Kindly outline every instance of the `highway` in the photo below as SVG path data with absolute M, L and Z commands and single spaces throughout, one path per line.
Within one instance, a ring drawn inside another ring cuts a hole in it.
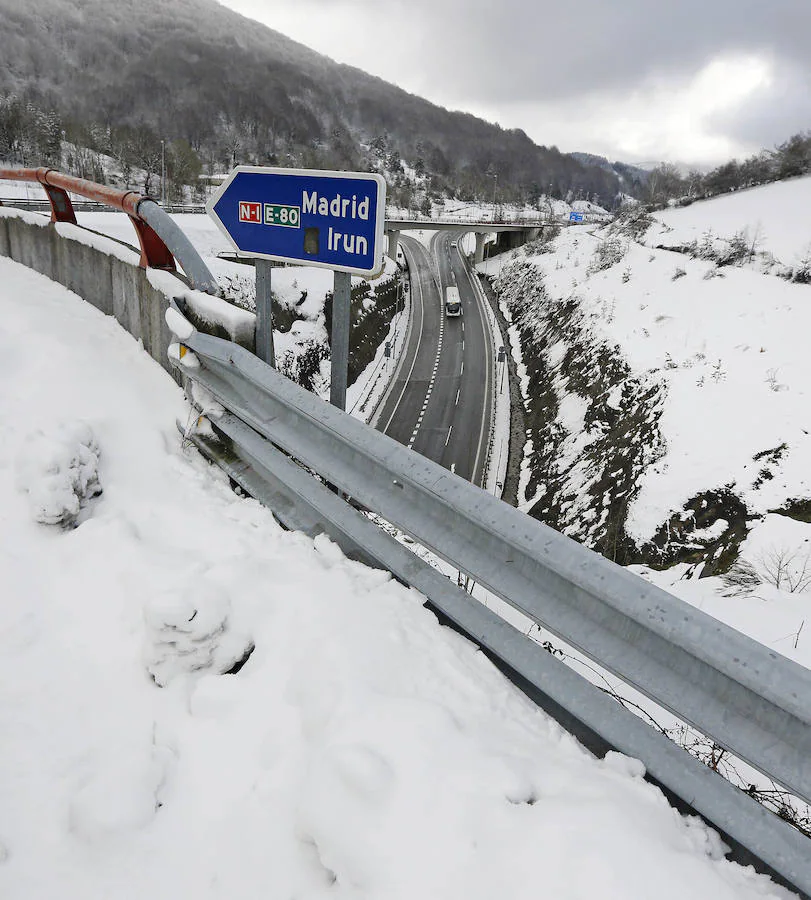
M 376 427 L 399 442 L 472 482 L 481 485 L 484 474 L 492 413 L 493 369 L 492 347 L 486 317 L 480 306 L 480 299 L 451 233 L 441 232 L 432 237 L 430 249 L 411 237 L 401 236 L 400 241 L 407 259 L 411 275 L 412 318 L 409 337 L 396 372 L 375 422 Z M 460 317 L 447 317 L 444 310 L 444 291 L 450 283 L 458 286 L 463 312 Z

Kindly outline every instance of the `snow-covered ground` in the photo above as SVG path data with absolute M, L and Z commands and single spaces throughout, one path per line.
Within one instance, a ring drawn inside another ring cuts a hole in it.
M 19 199 L 28 200 L 47 201 L 47 195 L 41 185 L 37 183 L 21 182 L 0 180 L 0 199 Z
M 793 253 L 811 243 L 811 224 L 798 212 L 811 201 L 811 178 L 803 178 L 657 214 L 668 226 L 652 225 L 641 244 L 620 231 L 582 226 L 567 228 L 555 241 L 552 251 L 532 256 L 551 309 L 574 300 L 573 326 L 585 328 L 597 344 L 616 349 L 642 388 L 658 389 L 662 404 L 657 426 L 662 439 L 661 451 L 642 473 L 627 511 L 626 529 L 641 546 L 676 515 L 686 523 L 695 512 L 685 505 L 703 492 L 726 491 L 742 502 L 746 518 L 738 563 L 730 577 L 700 578 L 701 566 L 678 565 L 662 572 L 639 566 L 642 575 L 780 652 L 811 668 L 811 618 L 806 591 L 811 591 L 811 530 L 802 501 L 811 501 L 811 428 L 807 419 L 811 380 L 811 285 L 792 283 L 765 271 L 757 259 L 721 268 L 711 261 L 654 247 L 665 241 L 673 246 L 686 244 L 712 227 L 716 236 L 730 237 L 745 227 L 759 228 L 765 246 L 775 257 L 790 265 Z M 589 443 L 600 436 L 600 421 L 587 426 L 590 399 L 569 391 L 560 370 L 566 346 L 551 347 L 548 360 L 561 396 L 555 426 L 565 434 L 559 458 L 572 470 L 567 489 L 577 496 L 578 466 Z M 521 251 L 488 260 L 481 268 L 509 280 L 510 264 L 528 260 Z M 708 527 L 687 532 L 697 546 L 722 534 L 730 523 L 720 517 Z M 617 384 L 605 403 L 616 410 L 623 404 L 622 384 Z M 790 233 L 780 229 L 784 209 L 796 211 Z M 582 496 L 586 514 L 590 497 Z M 527 464 L 534 448 L 526 447 Z
M 231 493 L 225 478 L 182 445 L 173 421 L 187 412 L 179 388 L 117 324 L 57 285 L 0 257 L 0 356 L 4 387 L 0 399 L 0 563 L 4 588 L 0 608 L 0 894 L 4 900 L 201 897 L 487 898 L 502 897 L 704 898 L 715 900 L 788 896 L 767 879 L 723 860 L 717 838 L 700 823 L 681 817 L 641 777 L 641 765 L 615 754 L 598 763 L 506 683 L 484 658 L 423 608 L 420 597 L 382 574 L 346 560 L 330 541 L 281 531 L 268 511 Z M 224 674 L 252 651 L 239 673 Z
M 537 205 L 527 205 L 521 206 L 514 204 L 476 202 L 447 199 L 432 203 L 431 218 L 442 219 L 458 219 L 476 221 L 492 221 L 494 217 L 500 221 L 534 221 L 540 218 L 553 217 L 567 219 L 571 211 L 577 211 L 598 218 L 609 216 L 605 209 L 586 200 L 577 200 L 568 202 L 547 197 L 541 197 Z M 414 214 L 407 211 L 393 209 L 386 212 L 389 217 L 413 218 Z
M 222 252 L 232 253 L 233 249 L 208 215 L 202 214 L 185 213 L 171 215 L 203 258 L 215 257 Z M 76 216 L 78 224 L 123 241 L 137 245 L 137 238 L 133 227 L 128 217 L 122 213 L 97 211 L 99 212 L 77 212 Z
M 733 483 L 752 513 L 763 515 L 794 497 L 811 496 L 811 442 L 805 412 L 811 392 L 811 355 L 808 351 L 808 336 L 811 331 L 811 288 L 735 266 L 718 269 L 712 264 L 666 251 L 653 251 L 634 242 L 620 241 L 622 257 L 617 263 L 599 271 L 590 271 L 605 235 L 573 227 L 557 240 L 557 254 L 538 257 L 549 292 L 557 298 L 577 294 L 584 318 L 609 342 L 618 344 L 632 371 L 666 384 L 667 401 L 659 424 L 667 446 L 666 454 L 645 473 L 628 518 L 630 533 L 639 540 L 648 540 L 671 512 L 700 491 Z M 785 445 L 771 476 L 761 476 L 767 460 L 759 464 L 756 455 Z M 562 416 L 577 415 L 566 407 Z
M 728 239 L 739 232 L 743 232 L 756 253 L 769 252 L 783 264 L 792 265 L 811 253 L 811 230 L 808 226 L 808 211 L 811 204 L 811 176 L 805 176 L 728 194 L 707 201 L 697 202 L 687 207 L 670 209 L 655 214 L 656 224 L 646 235 L 646 244 L 668 246 L 685 245 L 695 240 L 700 242 L 708 231 L 718 237 Z

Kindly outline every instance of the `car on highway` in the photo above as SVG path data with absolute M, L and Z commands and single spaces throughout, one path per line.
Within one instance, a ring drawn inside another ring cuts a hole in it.
M 459 292 L 457 287 L 453 286 L 446 287 L 445 304 L 445 311 L 447 316 L 452 317 L 460 316 L 462 310 Z

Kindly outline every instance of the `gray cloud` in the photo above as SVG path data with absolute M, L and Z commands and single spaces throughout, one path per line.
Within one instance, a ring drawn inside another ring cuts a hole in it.
M 523 100 L 540 96 L 566 98 L 586 90 L 623 88 L 654 75 L 673 75 L 690 71 L 711 57 L 733 52 L 767 52 L 808 66 L 811 31 L 811 4 L 804 0 L 774 0 L 770 3 L 733 0 L 684 0 L 671 4 L 652 3 L 648 0 L 623 0 L 621 6 L 604 0 L 579 0 L 569 3 L 533 3 L 526 0 L 503 0 L 498 5 L 477 0 L 469 4 L 394 3 L 400 16 L 415 16 L 420 39 L 411 49 L 419 63 L 450 84 L 460 75 L 464 91 L 474 90 L 478 100 L 488 102 L 497 99 Z
M 806 64 L 805 68 L 791 63 L 780 63 L 777 68 L 775 79 L 767 93 L 747 104 L 734 115 L 720 116 L 717 125 L 739 141 L 765 149 L 771 148 L 797 132 L 811 130 L 811 65 Z
M 572 2 L 520 0 L 390 0 L 385 6 L 377 0 L 263 0 L 223 0 L 227 3 L 342 61 L 349 62 L 448 106 L 484 113 L 504 124 L 523 127 L 534 139 L 569 147 L 569 133 L 580 142 L 589 138 L 581 116 L 601 108 L 609 116 L 622 117 L 633 95 L 635 116 L 644 118 L 638 97 L 650 96 L 651 134 L 655 134 L 670 88 L 677 103 L 679 94 L 712 60 L 749 57 L 771 62 L 773 80 L 754 91 L 750 105 L 731 102 L 729 110 L 717 110 L 707 125 L 721 146 L 723 137 L 742 151 L 754 145 L 770 146 L 797 131 L 811 128 L 811 53 L 811 1 L 801 0 L 681 0 L 677 3 L 658 3 L 647 0 L 576 0 Z M 544 132 L 541 112 L 564 127 L 554 139 Z M 514 119 L 517 110 L 524 110 L 526 124 Z

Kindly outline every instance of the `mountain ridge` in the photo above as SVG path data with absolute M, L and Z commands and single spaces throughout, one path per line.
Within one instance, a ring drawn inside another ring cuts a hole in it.
M 240 162 L 370 168 L 381 164 L 396 187 L 405 159 L 426 181 L 424 190 L 469 199 L 491 195 L 496 174 L 500 200 L 534 202 L 542 195 L 592 199 L 609 206 L 621 187 L 617 174 L 535 143 L 520 129 L 505 130 L 465 112 L 450 111 L 354 67 L 339 63 L 212 0 L 173 0 L 169 6 L 156 0 L 30 0 L 22 10 L 14 0 L 0 0 L 5 26 L 0 35 L 0 95 L 15 94 L 54 111 L 72 127 L 103 129 L 146 128 L 162 139 L 187 141 L 208 169 Z

